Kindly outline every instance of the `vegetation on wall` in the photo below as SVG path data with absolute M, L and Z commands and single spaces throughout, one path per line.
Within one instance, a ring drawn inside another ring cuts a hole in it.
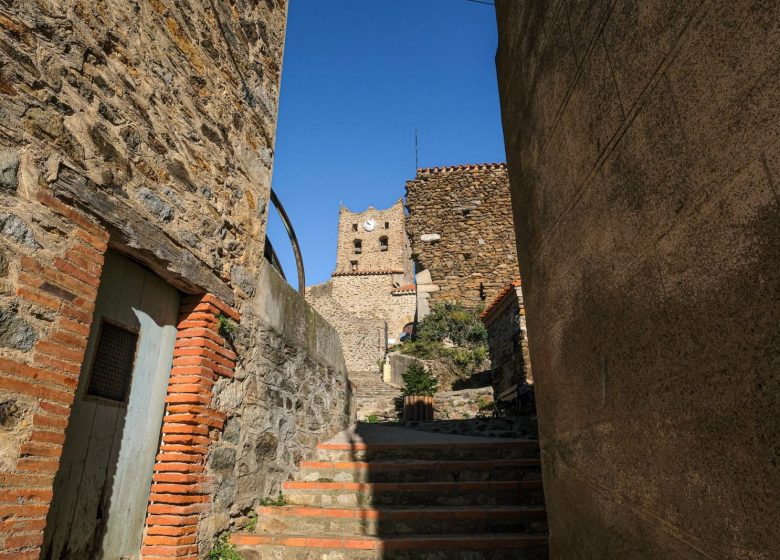
M 441 360 L 448 364 L 464 378 L 482 369 L 488 356 L 487 332 L 477 313 L 466 308 L 461 303 L 447 302 L 435 306 L 430 314 L 418 324 L 415 339 L 395 346 L 392 350 L 424 360 Z
M 410 365 L 406 372 L 402 376 L 404 383 L 404 387 L 401 392 L 405 396 L 432 396 L 437 392 L 438 388 L 436 379 L 429 370 L 419 363 L 415 363 Z

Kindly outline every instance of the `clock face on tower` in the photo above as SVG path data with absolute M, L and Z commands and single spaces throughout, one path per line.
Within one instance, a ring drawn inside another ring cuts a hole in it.
M 363 226 L 365 230 L 365 231 L 369 232 L 374 230 L 376 225 L 376 221 L 373 219 L 369 219 L 364 222 Z

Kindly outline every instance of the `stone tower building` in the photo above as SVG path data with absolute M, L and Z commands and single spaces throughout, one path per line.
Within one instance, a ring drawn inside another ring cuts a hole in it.
M 385 210 L 369 207 L 366 211 L 355 213 L 344 207 L 340 208 L 336 269 L 331 279 L 323 284 L 307 288 L 307 300 L 340 332 L 348 371 L 373 371 L 378 369 L 377 361 L 383 359 L 387 346 L 397 342 L 405 326 L 414 321 L 416 304 L 410 246 L 406 232 L 403 201 L 399 200 L 396 204 Z
M 454 300 L 473 308 L 482 308 L 496 296 L 500 290 L 518 277 L 518 265 L 507 169 L 504 163 L 419 169 L 414 180 L 406 182 L 407 228 L 411 241 L 413 259 L 417 266 L 418 318 L 426 315 L 432 303 Z

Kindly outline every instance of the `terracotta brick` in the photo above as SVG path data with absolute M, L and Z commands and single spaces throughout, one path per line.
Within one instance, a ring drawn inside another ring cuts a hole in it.
M 51 501 L 53 493 L 51 489 L 27 489 L 14 488 L 10 489 L 0 489 L 0 502 L 14 502 L 27 504 L 30 502 L 35 502 L 47 504 Z
M 37 197 L 39 201 L 53 210 L 57 213 L 65 217 L 85 230 L 95 236 L 102 236 L 104 232 L 99 226 L 88 217 L 74 208 L 57 199 L 46 191 L 39 191 Z
M 208 447 L 205 446 L 195 445 L 167 444 L 160 445 L 160 451 L 164 453 L 173 452 L 177 452 L 194 453 L 204 455 L 208 452 Z
M 174 453 L 164 453 L 156 455 L 156 462 L 174 462 L 193 463 L 197 463 L 202 462 L 203 456 L 200 454 Z
M 69 407 L 47 402 L 40 402 L 39 405 L 40 409 L 48 414 L 53 415 L 64 417 L 69 417 L 72 408 Z
M 201 328 L 188 328 L 177 332 L 177 339 L 207 338 L 221 345 L 225 343 L 224 339 L 220 336 L 216 330 Z
M 189 484 L 206 483 L 210 481 L 210 476 L 203 474 L 182 473 L 176 472 L 155 472 L 153 475 L 153 481 L 161 483 L 185 483 Z
M 209 431 L 208 427 L 204 426 L 184 424 L 173 424 L 166 421 L 163 425 L 162 430 L 163 434 L 185 434 L 208 435 Z
M 175 394 L 167 396 L 165 402 L 172 404 L 185 404 L 183 403 L 202 404 L 207 405 L 211 403 L 211 396 L 207 396 L 195 394 Z
M 224 424 L 223 420 L 203 415 L 183 414 L 171 414 L 166 417 L 166 422 L 191 423 L 207 425 L 214 428 L 221 429 Z
M 65 436 L 64 431 L 53 432 L 37 430 L 34 430 L 31 435 L 29 441 L 33 442 L 48 443 L 60 445 L 64 444 Z
M 82 367 L 78 364 L 41 354 L 35 356 L 35 365 L 57 371 L 67 372 L 69 374 L 73 376 L 79 376 Z
M 205 466 L 186 463 L 157 463 L 154 468 L 156 472 L 168 472 L 191 473 L 199 473 L 205 471 Z
M 34 276 L 26 272 L 20 272 L 18 276 L 18 282 L 29 287 L 38 290 L 45 281 L 42 277 L 38 276 Z
M 17 393 L 48 400 L 64 404 L 72 404 L 75 395 L 69 391 L 64 391 L 48 388 L 38 384 L 33 384 L 26 380 L 16 379 L 0 375 L 0 388 Z
M 181 505 L 162 503 L 151 503 L 148 507 L 148 513 L 151 514 L 174 515 L 180 515 L 184 516 L 198 514 L 205 510 L 207 506 L 203 504 L 195 504 Z
M 171 392 L 175 392 L 178 385 L 197 385 L 205 389 L 209 389 L 214 385 L 213 375 L 209 375 L 208 377 L 194 376 L 176 375 L 178 376 L 171 376 L 170 383 L 171 386 L 169 390 Z
M 17 470 L 20 472 L 48 472 L 53 473 L 57 471 L 59 466 L 59 459 L 48 459 L 33 457 L 28 458 L 22 458 L 17 461 Z
M 12 549 L 26 547 L 40 546 L 43 542 L 43 532 L 37 530 L 36 532 L 20 534 L 14 534 L 6 537 L 4 543 L 4 549 Z
M 182 321 L 205 322 L 211 327 L 216 327 L 218 324 L 218 320 L 216 316 L 210 313 L 191 312 L 193 313 L 182 314 Z M 176 327 L 180 330 L 188 328 L 189 327 L 183 326 Z
M 171 371 L 171 377 L 186 375 L 194 375 L 201 377 L 212 379 L 215 379 L 214 372 L 209 368 L 201 366 L 174 366 Z
M 163 515 L 151 515 L 146 520 L 149 527 L 156 526 L 159 528 L 179 528 L 185 531 L 195 530 L 194 525 L 196 525 L 198 521 L 198 516 Z
M 37 457 L 60 457 L 62 453 L 62 446 L 54 444 L 47 444 L 39 442 L 25 442 L 20 449 L 20 455 L 27 455 Z
M 36 549 L 27 551 L 0 551 L 0 560 L 39 560 L 40 551 L 37 547 Z
M 216 307 L 225 315 L 237 322 L 241 321 L 240 320 L 240 315 L 237 310 L 223 302 L 218 298 L 211 294 L 206 294 L 201 301 L 207 303 L 209 303 Z
M 17 487 L 32 488 L 50 488 L 54 477 L 50 473 L 43 474 L 35 473 L 37 474 L 4 473 L 0 473 L 0 487 L 9 488 Z
M 176 341 L 175 347 L 178 351 L 179 348 L 206 348 L 220 355 L 230 361 L 234 362 L 236 358 L 236 354 L 224 346 L 219 344 L 208 338 L 196 337 L 198 338 L 183 338 Z
M 176 405 L 172 404 L 167 407 L 168 414 L 195 414 L 205 416 L 223 421 L 227 418 L 226 414 L 215 410 L 207 406 L 183 404 Z
M 77 348 L 85 348 L 87 343 L 87 337 L 81 335 L 77 335 L 64 330 L 55 329 L 50 332 L 50 340 L 71 346 Z
M 55 311 L 59 310 L 62 303 L 59 299 L 51 296 L 45 295 L 37 291 L 21 286 L 17 288 L 16 295 L 31 303 L 42 306 Z
M 84 349 L 75 349 L 69 348 L 58 343 L 51 342 L 44 340 L 39 340 L 34 347 L 36 351 L 77 364 L 81 364 L 84 354 Z
M 86 339 L 88 337 L 90 330 L 89 326 L 63 317 L 59 317 L 55 323 L 57 327 L 69 332 L 82 336 Z
M 46 518 L 32 519 L 25 519 L 11 518 L 11 519 L 0 522 L 0 533 L 17 533 L 35 531 L 41 531 L 45 528 L 46 522 Z
M 141 553 L 144 557 L 157 555 L 167 558 L 178 558 L 197 554 L 197 546 L 190 545 L 178 546 L 162 546 L 164 545 L 148 546 L 144 545 L 141 549 Z
M 62 430 L 64 431 L 68 424 L 68 420 L 69 419 L 57 416 L 51 416 L 39 414 L 35 414 L 33 418 L 33 425 L 36 427 L 50 428 Z
M 175 443 L 191 445 L 209 445 L 211 442 L 208 437 L 198 435 L 182 434 L 163 434 L 163 442 L 167 444 L 170 443 Z
M 192 483 L 154 483 L 151 487 L 152 494 L 173 494 L 202 495 L 206 494 L 209 491 L 207 485 Z
M 192 504 L 205 503 L 210 501 L 210 496 L 204 495 L 182 494 L 156 493 L 152 493 L 150 496 L 150 501 L 157 503 L 172 504 Z
M 21 504 L 16 503 L 12 505 L 0 505 L 0 518 L 18 517 L 19 518 L 32 518 L 45 517 L 47 514 L 49 509 L 49 505 Z
M 91 325 L 92 317 L 92 313 L 81 310 L 74 306 L 69 304 L 63 304 L 61 311 L 64 315 L 88 325 Z
M 68 258 L 72 255 L 74 255 L 89 261 L 102 269 L 105 258 L 105 252 L 100 252 L 89 246 L 79 243 L 74 243 L 66 252 L 66 257 Z
M 158 535 L 148 535 L 144 537 L 143 542 L 144 545 L 170 545 L 172 546 L 189 545 L 196 543 L 196 535 L 192 534 L 187 535 L 174 536 Z
M 50 383 L 61 389 L 64 388 L 74 391 L 78 383 L 78 378 L 72 375 L 60 373 L 56 371 L 48 369 L 31 368 L 26 377 L 32 380 L 42 381 Z
M 74 232 L 76 237 L 83 241 L 88 245 L 92 247 L 98 252 L 103 253 L 107 250 L 107 245 L 108 235 L 106 234 L 94 235 L 80 229 L 78 229 Z
M 194 534 L 196 530 L 197 517 L 195 521 L 187 524 L 171 525 L 167 525 L 163 523 L 154 523 L 147 521 L 149 524 L 146 531 L 147 535 L 172 536 L 180 536 Z M 179 520 L 184 518 L 175 518 Z

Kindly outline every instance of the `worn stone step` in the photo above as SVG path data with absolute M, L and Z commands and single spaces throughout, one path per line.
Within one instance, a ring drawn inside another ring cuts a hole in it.
M 230 538 L 245 560 L 419 560 L 423 558 L 427 560 L 544 560 L 547 556 L 547 540 L 545 536 L 524 534 L 426 535 L 417 535 L 382 538 L 367 536 L 345 538 L 340 536 L 320 535 L 305 536 L 292 534 L 268 535 L 237 533 Z
M 391 508 L 378 509 L 362 508 L 331 508 L 284 506 L 284 507 L 259 507 L 257 530 L 262 533 L 279 534 L 287 533 L 306 534 L 361 535 L 445 534 L 496 533 L 543 533 L 547 530 L 545 509 L 541 507 L 465 507 Z
M 317 447 L 317 458 L 322 461 L 397 461 L 401 459 L 434 460 L 469 460 L 539 458 L 539 446 L 537 440 L 493 440 L 484 437 L 485 442 L 451 443 L 447 441 L 419 443 L 398 443 L 376 444 L 331 442 L 320 443 Z
M 293 481 L 283 483 L 283 491 L 288 503 L 295 505 L 327 507 L 353 507 L 373 505 L 436 505 L 453 506 L 476 505 L 543 505 L 542 483 L 538 480 L 525 481 L 435 482 L 414 483 L 404 482 L 381 483 L 341 482 L 311 482 Z
M 531 459 L 507 459 L 472 461 L 425 461 L 377 462 L 345 461 L 341 462 L 313 461 L 302 462 L 299 478 L 303 481 L 366 482 L 411 482 L 440 481 L 444 482 L 494 480 L 540 480 L 540 459 Z

